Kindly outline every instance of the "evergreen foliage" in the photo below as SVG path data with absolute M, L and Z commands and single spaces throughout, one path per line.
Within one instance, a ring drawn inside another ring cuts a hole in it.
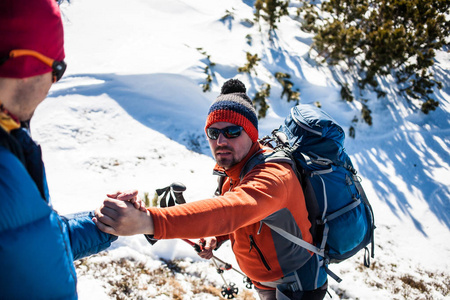
M 303 0 L 303 5 L 298 8 L 297 9 L 297 20 L 298 18 L 301 24 L 301 29 L 306 32 L 313 32 L 317 31 L 317 29 L 316 22 L 319 17 L 319 14 L 317 8 L 316 10 L 316 6 L 311 3 L 304 1 Z
M 201 48 L 197 48 L 198 51 L 202 54 L 206 56 L 206 65 L 204 69 L 204 73 L 206 74 L 206 79 L 204 84 L 202 84 L 202 88 L 203 92 L 206 92 L 211 90 L 211 85 L 212 81 L 215 76 L 213 69 L 213 68 L 215 65 L 215 63 L 211 61 L 210 56 Z
M 373 86 L 380 97 L 386 94 L 378 88 L 377 77 L 392 75 L 398 83 L 400 93 L 409 100 L 422 100 L 421 109 L 425 114 L 434 109 L 440 104 L 431 97 L 434 87 L 442 88 L 442 84 L 435 80 L 429 69 L 434 63 L 435 50 L 449 45 L 446 39 L 450 30 L 450 22 L 446 20 L 445 15 L 449 13 L 449 0 L 330 0 L 322 3 L 322 10 L 331 16 L 322 20 L 322 24 L 312 28 L 316 33 L 313 46 L 324 60 L 332 65 L 344 61 L 351 67 L 356 68 L 360 77 L 358 81 L 359 87 L 363 89 L 368 85 Z M 309 15 L 313 15 L 313 9 L 304 4 L 304 9 L 309 10 Z
M 371 112 L 365 99 L 359 99 L 353 95 L 353 88 L 364 90 L 370 86 L 379 98 L 388 95 L 379 85 L 379 80 L 383 80 L 385 76 L 395 79 L 397 84 L 392 88 L 402 95 L 414 105 L 419 104 L 421 111 L 427 114 L 440 104 L 433 97 L 434 88 L 442 89 L 442 83 L 437 81 L 429 68 L 434 64 L 435 50 L 449 46 L 450 21 L 446 19 L 450 13 L 450 0 L 326 0 L 322 1 L 306 0 L 299 0 L 296 17 L 303 31 L 314 33 L 312 48 L 317 50 L 321 62 L 331 65 L 346 64 L 356 83 L 352 87 L 347 83 L 338 82 L 341 87 L 340 95 L 343 100 L 350 102 L 357 100 L 362 104 L 361 119 L 368 124 L 372 124 Z M 257 22 L 262 19 L 269 24 L 269 38 L 283 16 L 289 15 L 290 0 L 255 0 L 254 5 L 255 10 L 254 15 Z M 283 88 L 281 98 L 286 97 L 288 102 L 292 101 L 299 102 L 300 92 L 292 90 L 294 86 L 289 74 L 279 72 L 274 75 Z M 258 107 L 258 118 L 264 118 L 268 108 L 267 99 L 270 95 L 270 84 L 263 84 L 253 100 Z M 261 59 L 257 55 L 246 52 L 247 62 L 243 67 L 238 67 L 238 72 L 251 74 L 252 69 L 257 76 L 255 68 Z M 210 61 L 210 56 L 203 52 L 207 57 L 207 65 L 204 70 L 207 76 L 203 91 L 210 91 L 214 74 L 212 68 L 215 64 Z M 234 20 L 234 12 L 227 10 L 221 21 Z M 248 45 L 252 47 L 252 36 L 248 34 L 245 38 Z M 351 125 L 350 136 L 355 137 L 355 128 Z M 358 122 L 356 117 L 352 122 Z
M 258 119 L 264 118 L 266 115 L 267 111 L 269 107 L 267 100 L 270 96 L 270 91 L 271 87 L 270 84 L 264 83 L 261 87 L 260 91 L 258 91 L 255 95 L 253 99 L 253 103 L 255 106 L 258 113 Z
M 219 20 L 223 21 L 230 20 L 234 20 L 234 15 L 235 15 L 233 11 L 227 10 L 225 11 L 225 15 Z
M 286 94 L 287 98 L 287 102 L 295 101 L 297 105 L 299 102 L 300 94 L 297 89 L 297 91 L 293 91 L 292 89 L 294 85 L 289 79 L 292 77 L 290 75 L 285 73 L 284 73 L 279 72 L 275 73 L 275 78 L 279 81 L 282 86 L 283 90 L 282 91 L 281 98 L 283 98 Z
M 341 84 L 341 89 L 340 94 L 342 99 L 347 101 L 348 102 L 352 102 L 354 99 L 354 97 L 351 90 L 350 89 L 347 83 L 343 84 L 339 82 L 340 86 Z
M 157 193 L 155 192 L 151 202 L 150 204 L 150 200 L 149 200 L 145 202 L 147 208 L 148 207 L 157 207 L 158 205 L 159 197 Z
M 352 126 L 350 126 L 349 131 L 349 137 L 354 138 L 355 138 L 355 133 L 356 135 L 355 128 Z
M 249 46 L 252 46 L 253 40 L 252 36 L 249 34 L 248 33 L 245 37 L 246 41 Z
M 149 192 L 144 192 L 144 194 L 142 200 L 144 201 L 145 207 L 150 207 L 151 204 L 149 196 Z
M 361 111 L 363 120 L 369 125 L 372 125 L 372 121 L 371 110 L 366 106 L 368 105 L 363 104 L 362 109 Z
M 269 23 L 270 28 L 269 35 L 272 30 L 277 29 L 276 23 L 280 21 L 281 17 L 288 15 L 289 0 L 256 0 L 254 5 L 255 9 L 255 18 L 259 23 L 259 19 L 262 18 Z
M 246 73 L 250 74 L 252 70 L 254 70 L 256 75 L 257 75 L 256 70 L 255 72 L 254 67 L 258 65 L 258 61 L 262 60 L 257 56 L 259 55 L 256 54 L 252 55 L 251 53 L 247 52 L 246 54 L 247 62 L 244 67 L 240 67 L 238 68 L 238 72 L 242 73 Z

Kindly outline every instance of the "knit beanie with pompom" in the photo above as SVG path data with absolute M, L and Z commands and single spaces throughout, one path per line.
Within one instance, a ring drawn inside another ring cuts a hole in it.
M 206 121 L 205 130 L 215 123 L 220 122 L 226 122 L 241 126 L 254 143 L 258 138 L 258 120 L 255 109 L 250 98 L 246 95 L 246 87 L 242 82 L 236 79 L 230 79 L 224 83 L 221 89 L 221 93 L 210 107 Z

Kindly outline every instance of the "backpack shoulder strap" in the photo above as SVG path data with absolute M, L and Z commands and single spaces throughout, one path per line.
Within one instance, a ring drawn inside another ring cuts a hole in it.
M 296 173 L 297 175 L 297 170 L 296 165 L 289 153 L 283 150 L 274 150 L 268 147 L 264 147 L 253 155 L 246 163 L 242 169 L 240 175 L 240 179 L 241 181 L 248 172 L 249 172 L 257 165 L 269 162 L 280 163 L 286 163 L 290 164 Z
M 371 233 L 371 253 L 370 257 L 374 258 L 375 241 L 374 240 L 374 231 L 376 227 L 375 224 L 374 215 L 372 207 L 359 180 L 354 180 L 355 185 L 358 191 L 361 196 L 362 201 L 364 202 L 370 214 L 369 215 L 372 219 L 370 223 L 372 224 L 372 225 L 370 229 Z M 368 255 L 365 255 L 364 260 L 364 265 L 368 267 L 370 266 L 370 259 Z
M 289 163 L 296 175 L 302 187 L 303 192 L 308 214 L 308 218 L 311 224 L 310 232 L 311 232 L 315 244 L 322 239 L 322 234 L 323 228 L 319 228 L 321 224 L 319 222 L 321 215 L 319 207 L 317 202 L 315 193 L 307 174 L 298 168 L 294 158 L 289 150 L 285 148 L 275 150 L 271 148 L 265 147 L 253 155 L 244 166 L 240 175 L 241 181 L 245 175 L 253 169 L 256 165 L 269 162 Z M 315 249 L 314 251 L 307 248 L 309 250 L 322 256 L 323 256 L 323 250 L 313 246 Z M 299 245 L 294 239 L 288 238 L 283 234 L 284 237 Z M 281 229 L 275 230 L 277 229 L 270 227 L 278 233 Z M 264 151 L 269 148 L 272 151 Z
M 218 177 L 217 179 L 218 185 L 214 194 L 216 196 L 220 196 L 222 193 L 222 188 L 224 183 L 227 176 L 225 173 L 220 171 L 214 170 L 213 173 L 213 175 L 219 176 Z
M 292 167 L 297 177 L 300 181 L 302 183 L 301 175 L 298 171 L 294 159 L 288 151 L 282 149 L 278 150 L 274 150 L 271 148 L 267 148 L 265 147 L 253 155 L 247 162 L 244 166 L 242 170 L 240 176 L 241 181 L 246 174 L 252 170 L 256 165 L 269 162 L 280 163 L 289 163 Z M 321 256 L 324 256 L 324 249 L 320 249 L 312 244 L 308 243 L 297 237 L 274 225 L 265 223 L 267 225 L 273 230 L 285 238 L 298 245 L 308 250 Z M 315 220 L 310 220 L 312 226 L 315 227 Z M 306 201 L 308 212 L 309 210 L 308 201 Z M 312 187 L 307 189 L 313 192 Z M 271 151 L 266 152 L 265 149 L 270 149 Z M 305 193 L 305 201 L 307 196 Z M 302 188 L 305 189 L 303 186 L 302 184 Z

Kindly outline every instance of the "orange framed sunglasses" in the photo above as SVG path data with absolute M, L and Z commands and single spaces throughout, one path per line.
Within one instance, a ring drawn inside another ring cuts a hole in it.
M 18 49 L 10 51 L 9 55 L 4 57 L 0 58 L 0 66 L 4 63 L 9 59 L 22 56 L 30 56 L 34 57 L 42 62 L 48 66 L 52 68 L 52 73 L 53 79 L 52 77 L 53 82 L 59 81 L 63 75 L 66 69 L 67 65 L 64 61 L 58 61 L 48 57 L 38 52 L 33 50 L 21 49 Z

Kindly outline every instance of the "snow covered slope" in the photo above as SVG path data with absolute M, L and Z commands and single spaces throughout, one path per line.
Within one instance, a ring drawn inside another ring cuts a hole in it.
M 370 93 L 364 94 L 372 113 L 374 126 L 351 122 L 354 116 L 359 116 L 359 106 L 341 101 L 335 73 L 314 63 L 308 54 L 312 36 L 301 31 L 295 20 L 284 16 L 273 41 L 268 40 L 265 25 L 252 24 L 253 16 L 252 1 L 188 0 L 151 1 L 137 0 L 74 0 L 61 6 L 64 17 L 67 72 L 64 78 L 52 88 L 48 98 L 37 110 L 32 123 L 33 136 L 42 144 L 53 204 L 63 214 L 93 209 L 99 206 L 107 193 L 119 189 L 136 188 L 152 197 L 155 190 L 178 180 L 188 186 L 185 195 L 189 202 L 212 196 L 216 184 L 211 172 L 214 162 L 210 155 L 204 135 L 204 123 L 209 106 L 219 93 L 220 87 L 227 78 L 238 78 L 244 82 L 251 97 L 263 82 L 272 85 L 268 117 L 260 121 L 260 135 L 268 134 L 282 122 L 292 104 L 280 99 L 282 88 L 273 76 L 275 72 L 288 72 L 299 91 L 302 104 L 318 102 L 346 129 L 356 125 L 356 139 L 347 138 L 346 147 L 362 179 L 362 183 L 374 208 L 377 227 L 375 258 L 370 269 L 362 268 L 362 253 L 350 261 L 331 267 L 345 280 L 340 284 L 330 281 L 332 299 L 444 299 L 449 296 L 450 276 L 450 155 L 450 52 L 439 51 L 434 71 L 445 87 L 435 93 L 440 105 L 436 111 L 426 115 L 411 109 L 410 105 L 393 94 L 381 100 Z M 142 236 L 119 239 L 106 254 L 95 256 L 78 264 L 80 299 L 113 299 L 119 292 L 118 283 L 126 281 L 126 275 L 145 268 L 151 275 L 142 275 L 128 286 L 134 293 L 121 293 L 131 299 L 146 298 L 168 299 L 175 298 L 176 282 L 182 299 L 216 299 L 209 292 L 195 290 L 206 282 L 221 287 L 221 278 L 206 262 L 199 259 L 189 245 L 179 241 L 161 241 L 151 248 Z M 180 259 L 185 273 L 175 271 L 174 280 L 157 286 L 152 272 L 171 259 Z M 246 63 L 246 51 L 262 58 L 251 77 L 236 70 Z M 205 83 L 207 56 L 215 65 L 211 92 L 203 93 L 201 85 Z M 231 251 L 226 245 L 217 256 L 234 263 Z M 226 275 L 244 290 L 240 275 L 229 271 Z M 190 281 L 198 273 L 203 283 Z M 340 80 L 352 80 L 342 71 Z M 221 20 L 228 10 L 234 16 Z M 119 273 L 104 266 L 115 266 Z M 250 291 L 244 294 L 249 297 L 256 295 Z

